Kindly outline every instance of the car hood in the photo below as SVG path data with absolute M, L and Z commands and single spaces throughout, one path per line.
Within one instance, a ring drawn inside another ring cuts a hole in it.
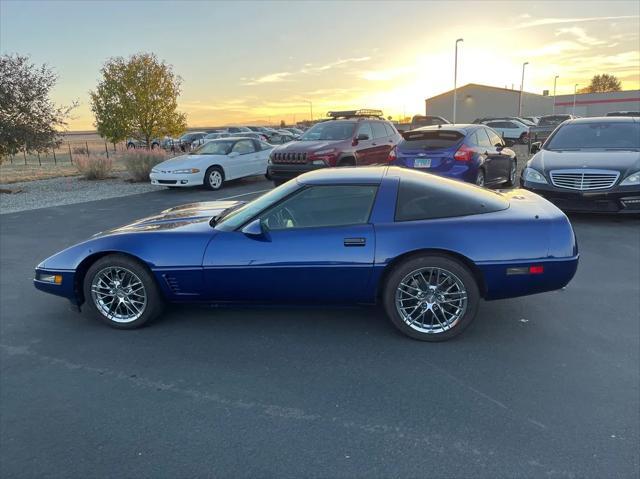
M 186 204 L 168 209 L 163 211 L 158 214 L 143 218 L 122 226 L 96 234 L 94 237 L 101 237 L 109 235 L 135 232 L 156 231 L 191 231 L 195 229 L 205 228 L 210 229 L 209 223 L 212 218 L 220 214 L 225 210 L 246 203 L 241 201 L 211 201 Z
M 597 151 L 557 151 L 541 150 L 530 160 L 529 165 L 539 171 L 544 172 L 559 169 L 580 169 L 584 168 L 597 169 L 607 169 L 619 171 L 623 177 L 632 172 L 640 170 L 640 152 L 636 151 L 607 151 L 603 150 Z
M 293 141 L 277 147 L 274 151 L 279 153 L 294 152 L 306 152 L 310 153 L 336 147 L 346 140 L 330 140 L 332 141 L 323 140 L 321 141 Z

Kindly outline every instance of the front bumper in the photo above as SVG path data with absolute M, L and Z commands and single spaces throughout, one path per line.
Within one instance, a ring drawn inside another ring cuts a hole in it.
M 44 292 L 55 295 L 64 297 L 68 299 L 73 303 L 79 304 L 78 293 L 76 290 L 75 277 L 76 272 L 73 270 L 53 270 L 40 267 L 35 268 L 35 274 L 33 282 L 35 288 Z M 57 275 L 62 277 L 61 283 L 57 284 L 53 282 L 43 281 L 40 278 L 44 275 Z
M 543 197 L 565 212 L 606 213 L 635 214 L 640 214 L 640 187 L 636 186 L 616 187 L 604 191 L 600 190 L 582 191 L 559 188 L 552 185 L 527 182 L 521 179 L 522 188 L 529 190 Z
M 267 172 L 269 178 L 273 180 L 288 180 L 308 172 L 328 167 L 324 165 L 315 165 L 310 163 L 296 164 L 289 164 L 277 163 L 268 165 Z
M 198 186 L 203 185 L 204 178 L 202 173 L 188 174 L 157 173 L 156 173 L 153 172 L 149 175 L 152 185 L 161 186 L 183 187 Z

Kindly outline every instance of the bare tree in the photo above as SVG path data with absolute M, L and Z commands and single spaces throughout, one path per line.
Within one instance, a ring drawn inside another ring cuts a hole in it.
M 614 75 L 604 73 L 600 75 L 594 75 L 591 80 L 590 84 L 586 87 L 579 90 L 580 93 L 591 93 L 612 92 L 621 90 L 621 83 L 619 79 Z

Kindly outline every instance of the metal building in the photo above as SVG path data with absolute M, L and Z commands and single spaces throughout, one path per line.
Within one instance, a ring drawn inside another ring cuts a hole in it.
M 520 96 L 521 91 L 471 83 L 457 88 L 457 105 L 456 122 L 461 123 L 469 123 L 478 118 L 487 117 L 518 116 Z M 627 91 L 589 94 L 579 94 L 575 96 L 575 111 L 573 105 L 574 95 L 556 95 L 555 100 L 555 113 L 572 113 L 578 116 L 600 116 L 612 111 L 640 111 L 640 89 Z M 522 93 L 522 116 L 537 116 L 553 114 L 554 109 L 554 97 L 527 92 Z M 452 90 L 425 100 L 425 114 L 440 116 L 452 120 L 453 98 Z

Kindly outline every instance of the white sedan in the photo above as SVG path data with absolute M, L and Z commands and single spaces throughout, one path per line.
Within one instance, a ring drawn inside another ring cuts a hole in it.
M 209 141 L 200 147 L 188 154 L 173 158 L 154 166 L 150 174 L 151 184 L 160 186 L 173 187 L 204 186 L 212 190 L 221 189 L 225 181 L 256 175 L 266 175 L 268 158 L 274 146 L 251 138 L 223 138 Z

